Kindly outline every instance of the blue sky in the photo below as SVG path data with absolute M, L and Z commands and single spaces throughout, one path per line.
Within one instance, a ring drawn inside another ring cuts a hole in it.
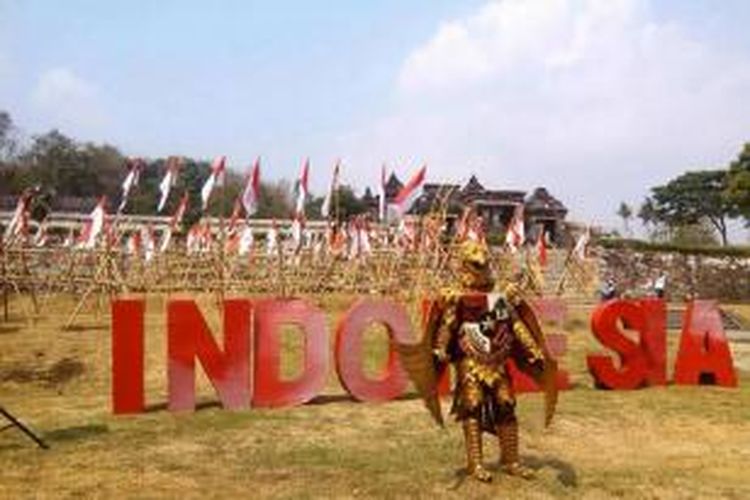
M 345 179 L 356 186 L 374 185 L 383 161 L 403 177 L 426 161 L 430 181 L 464 181 L 474 171 L 487 186 L 528 189 L 545 184 L 571 208 L 575 218 L 616 225 L 614 213 L 621 200 L 637 205 L 649 188 L 689 168 L 722 167 L 750 137 L 750 2 L 743 0 L 557 0 L 263 1 L 70 1 L 0 0 L 0 109 L 8 109 L 27 135 L 57 127 L 80 140 L 110 141 L 127 154 L 149 156 L 176 154 L 207 158 L 226 153 L 233 167 L 245 169 L 258 154 L 263 158 L 266 178 L 294 177 L 304 157 L 311 157 L 313 188 L 322 191 L 335 158 L 343 159 Z

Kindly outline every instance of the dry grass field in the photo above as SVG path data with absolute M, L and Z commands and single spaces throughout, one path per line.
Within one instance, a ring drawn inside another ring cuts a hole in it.
M 490 486 L 464 480 L 461 429 L 452 421 L 445 430 L 434 426 L 420 400 L 409 398 L 383 404 L 360 404 L 347 399 L 332 370 L 325 396 L 314 403 L 290 409 L 231 412 L 222 410 L 203 375 L 199 374 L 200 409 L 190 414 L 172 414 L 166 411 L 164 299 L 150 298 L 148 309 L 146 374 L 148 413 L 135 416 L 113 416 L 110 411 L 109 319 L 106 310 L 85 312 L 78 320 L 79 327 L 65 332 L 61 326 L 74 305 L 72 297 L 54 297 L 44 301 L 44 314 L 31 322 L 23 316 L 20 302 L 11 303 L 12 320 L 0 323 L 0 403 L 40 433 L 52 447 L 43 452 L 13 429 L 0 433 L 0 498 L 92 497 L 109 498 L 206 497 L 496 497 L 504 495 L 526 498 L 750 498 L 750 351 L 747 344 L 732 344 L 741 377 L 738 390 L 675 386 L 626 392 L 595 390 L 585 369 L 585 354 L 599 350 L 588 329 L 588 310 L 572 310 L 563 326 L 569 337 L 569 351 L 562 361 L 576 387 L 562 394 L 555 422 L 548 430 L 542 427 L 542 403 L 539 394 L 519 397 L 523 459 L 537 470 L 538 478 L 530 482 L 497 474 Z M 386 354 L 381 331 L 368 334 L 368 367 L 375 372 Z M 215 333 L 219 323 L 214 300 L 206 296 L 200 303 Z M 322 305 L 330 312 L 330 324 L 351 300 L 342 297 Z M 484 451 L 490 467 L 497 459 L 497 443 L 487 437 Z M 673 366 L 677 334 L 670 331 L 669 369 Z M 297 343 L 290 339 L 285 363 L 292 367 Z M 735 312 L 750 318 L 749 306 L 734 306 Z

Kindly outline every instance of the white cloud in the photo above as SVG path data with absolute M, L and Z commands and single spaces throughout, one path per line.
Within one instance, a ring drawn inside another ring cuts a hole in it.
M 488 186 L 509 186 L 528 189 L 545 184 L 574 210 L 574 216 L 612 223 L 620 200 L 638 203 L 651 187 L 688 168 L 722 167 L 750 137 L 750 62 L 747 55 L 718 53 L 696 39 L 684 25 L 655 20 L 647 0 L 507 0 L 488 3 L 468 17 L 444 22 L 432 37 L 406 57 L 395 85 L 393 111 L 374 125 L 341 139 L 355 161 L 372 165 L 385 158 L 427 159 L 433 180 L 465 178 L 474 170 Z
M 41 114 L 54 126 L 59 127 L 74 135 L 81 133 L 85 137 L 106 123 L 106 118 L 97 87 L 92 83 L 77 75 L 70 69 L 62 67 L 49 70 L 42 74 L 32 92 L 31 97 L 32 103 Z

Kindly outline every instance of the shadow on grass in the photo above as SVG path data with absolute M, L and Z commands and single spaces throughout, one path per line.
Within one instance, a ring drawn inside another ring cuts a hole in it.
M 556 479 L 565 487 L 578 488 L 578 477 L 576 472 L 570 463 L 552 457 L 524 456 L 521 461 L 523 465 L 532 469 L 537 473 L 541 469 L 547 467 L 554 469 L 557 473 Z M 457 491 L 467 480 L 474 480 L 469 477 L 466 467 L 463 467 L 455 470 L 454 475 L 454 482 L 448 489 L 451 491 Z M 485 464 L 485 468 L 492 473 L 495 480 L 499 479 L 503 474 L 499 463 L 495 462 Z
M 578 476 L 571 464 L 562 460 L 551 457 L 525 456 L 522 463 L 535 470 L 539 470 L 545 467 L 549 467 L 557 471 L 557 480 L 566 487 L 576 488 L 578 485 Z
M 108 330 L 110 325 L 108 324 L 104 324 L 82 325 L 75 324 L 61 328 L 62 331 L 67 332 L 76 332 L 97 331 L 101 331 Z
M 22 329 L 21 328 L 20 326 L 9 326 L 4 325 L 0 326 L 0 334 L 9 334 L 18 332 Z
M 195 407 L 195 411 L 204 410 L 214 408 L 222 408 L 222 403 L 218 400 L 211 400 L 207 401 L 202 401 L 196 402 Z M 145 405 L 144 410 L 145 413 L 153 413 L 168 410 L 168 402 L 162 402 L 158 403 L 154 403 Z
M 44 439 L 50 441 L 54 442 L 77 441 L 92 438 L 109 432 L 109 428 L 105 425 L 101 424 L 90 424 L 92 425 L 76 426 L 58 429 L 48 432 L 44 434 Z

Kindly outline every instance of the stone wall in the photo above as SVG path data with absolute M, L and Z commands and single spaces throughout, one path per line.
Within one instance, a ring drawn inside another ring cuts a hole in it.
M 614 278 L 619 292 L 635 296 L 643 295 L 650 292 L 650 283 L 663 271 L 667 273 L 667 294 L 670 299 L 679 301 L 687 297 L 714 299 L 725 301 L 750 301 L 750 258 L 738 256 L 717 256 L 695 255 L 672 252 L 599 247 L 595 250 L 598 260 L 600 279 Z

